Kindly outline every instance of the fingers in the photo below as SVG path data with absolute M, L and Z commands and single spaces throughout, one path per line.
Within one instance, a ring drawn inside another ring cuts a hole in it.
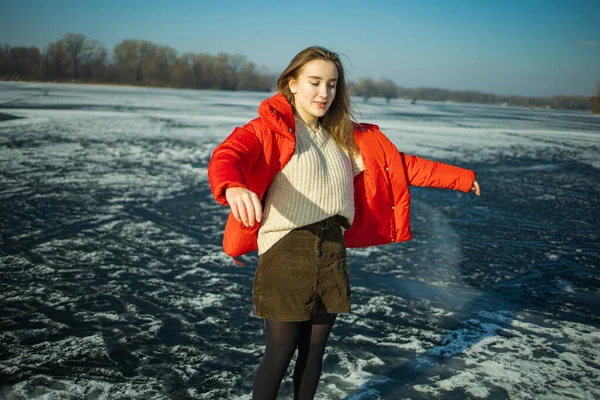
M 242 200 L 244 212 L 245 216 L 246 214 L 246 219 L 242 218 L 243 222 L 245 226 L 253 226 L 255 222 L 255 212 L 253 204 L 251 197 L 248 193 L 244 193 L 241 200 Z
M 236 220 L 242 222 L 246 227 L 253 226 L 257 222 L 261 222 L 262 218 L 262 206 L 258 197 L 254 192 L 244 188 L 231 188 L 226 190 L 226 197 L 231 209 L 233 215 Z
M 474 191 L 477 196 L 480 196 L 480 187 L 477 181 L 474 181 L 473 184 L 471 191 Z
M 258 197 L 255 193 L 252 193 L 252 202 L 254 207 L 255 213 L 255 217 L 257 222 L 261 222 L 262 220 L 262 205 Z
M 248 191 L 243 197 L 245 207 L 248 218 L 246 226 L 253 226 L 257 222 L 261 222 L 262 218 L 262 206 L 260 201 L 258 197 L 254 192 Z
M 230 207 L 233 215 L 236 220 L 239 221 L 241 220 L 240 215 L 238 211 L 238 207 L 237 204 L 236 204 L 231 201 L 229 201 Z

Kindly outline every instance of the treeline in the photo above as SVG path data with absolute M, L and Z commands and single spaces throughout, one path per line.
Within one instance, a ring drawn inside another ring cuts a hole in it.
M 115 46 L 110 61 L 108 51 L 102 43 L 77 33 L 68 33 L 62 38 L 49 44 L 42 50 L 36 47 L 12 47 L 7 44 L 0 44 L 0 80 L 106 83 L 202 89 L 268 91 L 275 90 L 277 75 L 270 74 L 266 66 L 259 67 L 243 55 L 222 53 L 215 55 L 196 53 L 179 54 L 176 50 L 168 46 L 155 44 L 144 40 L 124 40 Z M 369 78 L 361 78 L 356 82 L 349 82 L 349 88 L 353 95 L 362 97 L 367 101 L 373 97 L 382 97 L 388 101 L 397 98 L 409 99 L 415 101 L 427 100 L 463 102 L 562 109 L 587 110 L 600 114 L 600 84 L 595 97 L 557 95 L 550 97 L 507 96 L 475 91 L 460 91 L 432 88 L 406 88 L 395 84 L 392 80 L 385 78 L 375 81 Z
M 425 100 L 463 102 L 489 104 L 528 107 L 561 109 L 580 110 L 590 110 L 600 114 L 600 84 L 598 88 L 598 93 L 595 97 L 557 95 L 550 97 L 535 97 L 498 95 L 490 93 L 471 91 L 459 91 L 434 88 L 407 88 L 397 85 L 389 79 L 385 78 L 375 81 L 369 78 L 361 78 L 356 82 L 350 84 L 350 90 L 353 95 L 362 97 L 366 101 L 373 97 L 381 97 L 389 101 L 396 98 L 409 99 L 415 101 Z
M 596 114 L 600 114 L 600 82 L 597 86 L 596 95 L 595 97 L 592 97 L 591 103 L 592 103 L 591 107 L 591 111 Z
M 83 34 L 69 33 L 62 38 L 49 44 L 42 50 L 36 47 L 12 47 L 6 44 L 0 44 L 0 80 L 27 80 L 61 82 L 109 83 L 203 89 L 269 91 L 275 86 L 276 76 L 269 73 L 266 67 L 259 67 L 243 55 L 222 53 L 215 55 L 190 53 L 178 54 L 176 50 L 168 46 L 159 45 L 143 40 L 124 40 L 115 46 L 112 52 L 112 61 L 109 61 L 107 48 L 98 41 L 89 39 Z

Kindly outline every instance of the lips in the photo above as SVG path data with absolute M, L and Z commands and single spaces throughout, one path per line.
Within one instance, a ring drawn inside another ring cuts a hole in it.
M 326 102 L 314 102 L 317 107 L 321 109 L 324 109 L 326 106 Z

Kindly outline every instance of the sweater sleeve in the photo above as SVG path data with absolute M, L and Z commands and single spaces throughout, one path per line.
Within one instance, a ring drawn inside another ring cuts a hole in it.
M 406 168 L 408 180 L 410 185 L 457 190 L 468 193 L 471 189 L 476 175 L 474 171 L 444 163 L 429 160 L 416 156 L 400 153 Z
M 227 205 L 225 194 L 226 189 L 230 187 L 240 187 L 247 188 L 246 176 L 256 162 L 261 152 L 261 145 L 255 132 L 245 127 L 239 128 L 238 126 L 229 137 L 214 149 L 208 168 L 208 175 L 209 183 L 214 197 L 221 205 Z

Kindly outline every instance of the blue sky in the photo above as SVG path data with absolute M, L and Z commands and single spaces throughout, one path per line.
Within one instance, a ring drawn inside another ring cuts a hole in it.
M 141 39 L 174 47 L 177 51 L 215 54 L 221 52 L 245 54 L 251 61 L 268 67 L 271 72 L 279 73 L 296 53 L 305 47 L 318 44 L 341 53 L 351 81 L 367 75 L 375 79 L 385 76 L 406 87 L 437 87 L 534 96 L 567 95 L 593 95 L 600 78 L 600 0 L 472 0 L 322 1 L 184 0 L 161 1 L 157 0 L 116 1 L 108 0 L 4 0 L 0 10 L 0 43 L 44 47 L 69 32 L 81 33 L 104 44 L 110 52 L 123 39 Z

